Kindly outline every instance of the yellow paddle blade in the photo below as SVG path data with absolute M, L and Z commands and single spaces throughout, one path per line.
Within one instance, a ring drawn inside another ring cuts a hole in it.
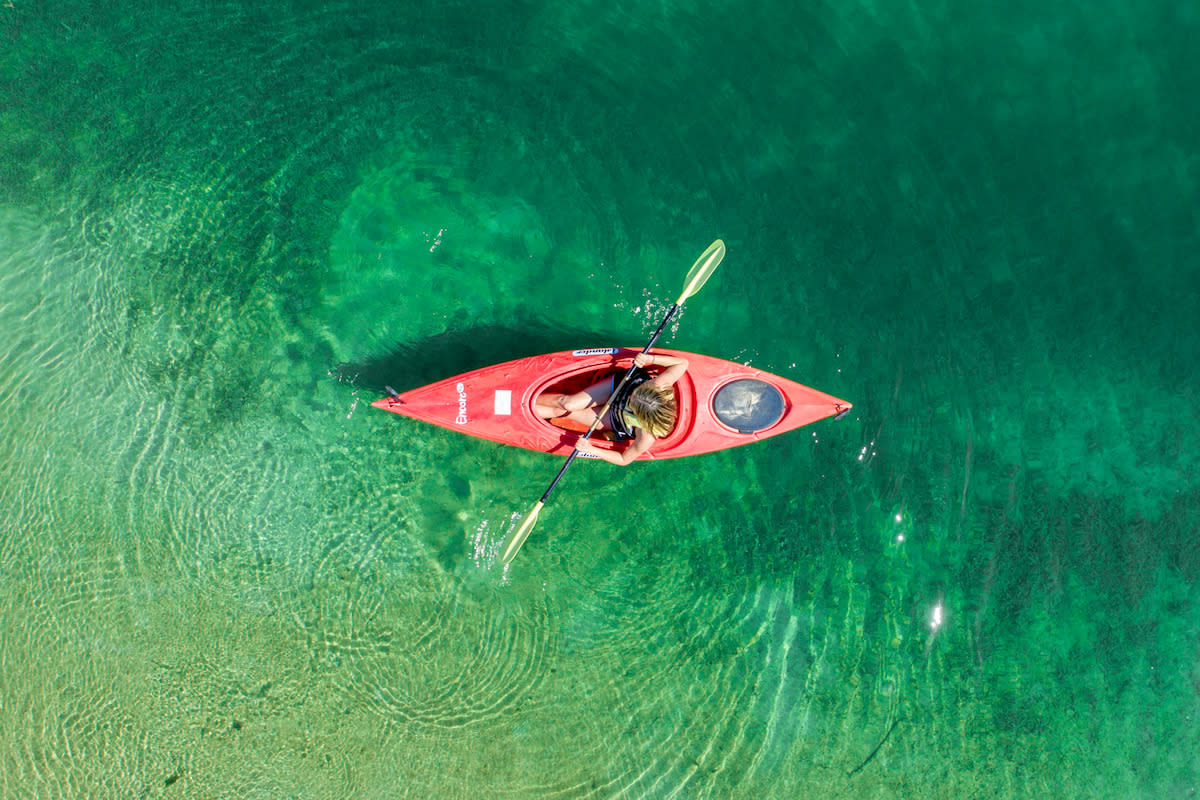
M 544 503 L 540 500 L 525 518 L 519 527 L 514 530 L 507 539 L 501 558 L 501 563 L 506 565 L 512 561 L 532 530 Z
M 697 292 L 701 288 L 724 258 L 726 250 L 724 242 L 718 238 L 704 251 L 694 264 L 687 276 L 685 286 L 675 305 L 680 305 L 689 297 Z

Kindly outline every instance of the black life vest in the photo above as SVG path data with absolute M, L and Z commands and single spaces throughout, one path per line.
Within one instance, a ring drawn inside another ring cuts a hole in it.
M 629 440 L 635 437 L 635 427 L 627 423 L 625 416 L 625 410 L 629 397 L 636 388 L 652 378 L 643 368 L 635 368 L 628 381 L 622 386 L 614 397 L 610 409 L 610 418 L 613 432 L 617 441 Z M 618 380 L 614 375 L 613 381 Z

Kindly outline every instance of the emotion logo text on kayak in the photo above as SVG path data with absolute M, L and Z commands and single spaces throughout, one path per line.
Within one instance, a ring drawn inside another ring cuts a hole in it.
M 464 384 L 460 382 L 455 387 L 458 394 L 458 414 L 455 419 L 456 424 L 464 425 L 468 423 L 467 410 L 467 396 L 465 390 Z

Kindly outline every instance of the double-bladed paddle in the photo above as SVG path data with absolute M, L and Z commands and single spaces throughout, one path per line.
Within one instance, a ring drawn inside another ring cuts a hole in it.
M 725 244 L 719 239 L 712 243 L 696 261 L 687 275 L 683 290 L 641 352 L 646 353 L 651 349 L 671 319 L 686 300 L 701 288 L 721 262 L 725 254 Z M 506 564 L 512 561 L 532 530 L 545 503 L 578 454 L 578 450 L 573 450 L 545 492 L 520 524 L 507 539 L 501 558 L 501 563 Z M 631 367 L 614 390 L 593 423 L 584 434 L 582 438 L 589 438 L 609 409 L 614 399 L 633 374 L 635 368 Z

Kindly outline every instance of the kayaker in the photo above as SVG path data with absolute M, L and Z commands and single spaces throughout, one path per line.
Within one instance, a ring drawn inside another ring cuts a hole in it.
M 676 419 L 676 403 L 673 385 L 685 374 L 688 364 L 687 359 L 661 354 L 640 354 L 633 360 L 637 369 L 603 418 L 597 430 L 611 432 L 617 440 L 629 442 L 623 450 L 616 451 L 597 448 L 582 436 L 574 447 L 578 451 L 621 466 L 629 465 L 652 446 L 657 439 L 666 436 L 674 427 Z M 619 373 L 573 394 L 544 393 L 536 399 L 537 413 L 544 418 L 566 418 L 589 427 L 596 419 L 596 415 L 608 400 L 624 373 Z M 656 376 L 647 372 L 644 367 L 664 367 Z

